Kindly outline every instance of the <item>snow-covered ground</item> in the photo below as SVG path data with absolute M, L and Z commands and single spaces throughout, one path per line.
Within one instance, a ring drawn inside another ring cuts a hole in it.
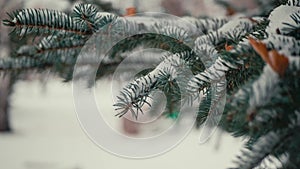
M 78 122 L 73 103 L 71 84 L 66 84 L 62 83 L 58 80 L 51 80 L 47 82 L 46 90 L 42 87 L 39 81 L 27 82 L 20 82 L 16 85 L 15 92 L 12 97 L 12 124 L 15 132 L 8 134 L 0 134 L 0 169 L 98 169 L 102 168 L 117 169 L 136 169 L 140 168 L 147 169 L 180 169 L 184 168 L 195 169 L 214 169 L 225 168 L 229 166 L 234 156 L 241 147 L 241 141 L 233 138 L 224 132 L 220 138 L 220 134 L 216 133 L 210 141 L 202 145 L 198 144 L 199 131 L 192 131 L 184 141 L 166 154 L 153 158 L 141 160 L 136 160 L 121 158 L 110 154 L 104 151 L 97 146 L 85 135 Z

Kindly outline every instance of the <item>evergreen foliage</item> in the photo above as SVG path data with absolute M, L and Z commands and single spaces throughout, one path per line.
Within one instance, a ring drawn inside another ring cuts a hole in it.
M 179 27 L 174 22 L 163 19 L 154 19 L 154 23 L 144 23 L 131 18 L 121 17 L 114 14 L 100 12 L 95 6 L 88 4 L 78 4 L 70 15 L 57 11 L 45 9 L 22 9 L 9 14 L 9 18 L 3 21 L 4 24 L 13 28 L 12 36 L 25 37 L 31 35 L 37 36 L 37 44 L 24 46 L 12 58 L 0 60 L 0 71 L 4 74 L 8 72 L 32 70 L 42 71 L 49 69 L 58 74 L 66 81 L 71 81 L 74 66 L 79 52 L 91 36 L 106 29 L 115 29 L 124 33 L 119 35 L 126 38 L 115 46 L 109 53 L 109 59 L 101 64 L 97 73 L 97 79 L 114 71 L 110 70 L 124 59 L 124 53 L 131 51 L 139 47 L 150 48 L 160 48 L 170 52 L 162 54 L 162 61 L 153 70 L 148 70 L 131 82 L 119 93 L 118 102 L 114 105 L 120 117 L 129 112 L 136 118 L 143 112 L 142 106 L 146 104 L 151 105 L 147 100 L 153 91 L 159 89 L 167 95 L 167 103 L 165 114 L 169 115 L 179 111 L 180 102 L 185 99 L 195 99 L 194 96 L 204 95 L 197 114 L 197 127 L 201 126 L 208 116 L 217 115 L 217 103 L 221 102 L 222 96 L 227 95 L 225 107 L 221 122 L 220 127 L 238 137 L 244 136 L 248 139 L 245 148 L 237 158 L 235 168 L 243 169 L 258 168 L 265 168 L 273 164 L 275 168 L 282 168 L 297 169 L 300 164 L 300 139 L 299 135 L 300 119 L 300 43 L 299 39 L 300 19 L 300 0 L 276 1 L 265 1 L 259 0 L 260 6 L 258 12 L 259 16 L 247 16 L 233 19 L 229 17 L 223 18 L 201 18 L 185 17 L 196 25 L 196 30 Z M 186 95 L 181 97 L 180 87 L 184 87 Z M 155 32 L 158 34 L 143 34 L 147 29 Z M 187 74 L 186 69 L 191 70 L 191 75 Z M 192 49 L 184 44 L 192 44 Z M 221 3 L 226 6 L 231 5 L 223 2 Z

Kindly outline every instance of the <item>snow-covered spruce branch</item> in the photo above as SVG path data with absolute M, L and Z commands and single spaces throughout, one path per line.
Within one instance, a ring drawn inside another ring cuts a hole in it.
M 96 8 L 91 5 L 85 4 L 78 4 L 75 8 L 73 17 L 66 14 L 62 12 L 48 9 L 24 9 L 15 11 L 9 14 L 9 18 L 3 21 L 4 25 L 10 26 L 14 28 L 13 32 L 22 37 L 30 34 L 34 34 L 34 36 L 37 36 L 45 34 L 51 35 L 58 34 L 70 36 L 72 35 L 89 36 L 93 34 L 93 31 L 100 29 L 104 25 L 113 20 L 116 16 L 112 14 L 102 13 L 96 11 Z
M 210 84 L 219 82 L 225 75 L 225 72 L 229 70 L 229 67 L 234 68 L 232 69 L 236 68 L 236 66 L 226 63 L 225 61 L 220 58 L 218 58 L 214 64 L 210 67 L 205 70 L 205 71 L 200 73 L 196 75 L 189 81 L 188 85 L 188 89 L 189 93 L 196 93 L 203 90 L 205 88 L 209 86 L 210 86 Z
M 17 53 L 18 57 L 21 56 L 32 57 L 30 58 L 36 59 L 42 61 L 49 61 L 57 59 L 63 59 L 59 61 L 66 63 L 65 62 L 69 59 L 75 59 L 76 61 L 76 57 L 80 51 L 83 46 L 85 45 L 86 39 L 78 36 L 64 37 L 60 37 L 56 35 L 52 35 L 41 39 L 41 41 L 37 44 L 33 46 L 24 46 L 19 49 Z
M 229 21 L 220 28 L 214 31 L 207 34 L 208 35 L 203 35 L 197 38 L 196 42 L 195 40 L 195 45 L 209 44 L 215 46 L 219 44 L 221 42 L 226 40 L 227 39 L 233 41 L 237 41 L 237 42 L 244 36 L 254 31 L 254 27 L 260 22 L 264 20 L 263 18 L 240 18 L 238 19 Z
M 264 105 L 270 102 L 273 97 L 278 95 L 279 89 L 278 84 L 280 79 L 279 78 L 278 74 L 277 74 L 268 66 L 266 66 L 263 73 L 262 74 L 255 82 L 251 82 L 251 81 L 244 87 L 237 92 L 233 97 L 234 98 L 231 102 L 231 107 L 235 108 L 237 112 L 234 113 L 238 116 L 243 116 L 245 120 L 247 119 L 251 122 L 255 116 L 253 113 L 256 113 L 256 108 Z M 231 112 L 235 112 L 232 109 Z M 234 118 L 238 118 L 240 117 L 236 117 Z
M 75 6 L 72 14 L 75 21 L 76 22 L 82 27 L 91 31 L 93 31 L 98 28 L 100 28 L 95 24 L 97 24 L 99 19 L 101 19 L 97 16 L 98 10 L 95 6 L 94 6 L 90 4 L 79 4 Z
M 273 89 L 267 90 L 270 88 L 265 88 L 259 85 L 260 86 L 256 86 L 257 92 L 254 92 L 254 90 L 246 89 L 243 91 L 248 94 L 242 96 L 240 95 L 234 95 L 233 98 L 239 99 L 236 103 L 234 99 L 231 106 L 239 110 L 239 112 L 251 112 L 248 103 L 251 99 L 253 104 L 257 103 L 257 108 L 261 107 L 263 103 L 268 104 L 271 100 L 264 97 L 258 97 L 258 95 L 262 96 L 265 92 L 264 96 L 272 98 L 273 94 L 271 96 L 270 93 L 276 93 Z M 297 57 L 299 50 L 299 42 L 294 38 L 267 32 L 261 32 L 264 33 L 259 36 L 266 39 L 262 41 L 267 45 L 269 50 L 274 49 L 280 51 L 288 56 L 292 56 Z M 253 112 L 241 117 L 239 116 L 244 113 L 236 115 L 235 119 L 232 119 L 231 115 L 227 116 L 235 127 L 235 129 L 228 129 L 234 131 L 236 136 L 245 134 L 244 128 L 245 126 L 239 121 L 242 119 L 254 120 L 251 118 L 255 118 Z M 235 53 L 240 55 L 244 55 L 241 53 L 247 53 L 247 51 L 251 50 L 251 46 L 248 42 L 248 40 L 244 41 L 241 41 L 241 43 L 237 45 L 235 49 L 229 53 Z M 249 59 L 249 57 L 240 57 L 232 60 L 232 58 L 228 60 L 223 56 L 224 59 L 230 63 L 238 63 L 235 61 L 243 61 L 239 64 L 248 67 L 250 67 L 245 64 L 253 63 L 254 60 Z M 265 80 L 270 78 L 269 76 L 265 76 L 260 78 L 261 79 L 260 83 L 262 85 L 266 83 Z M 198 79 L 198 87 L 206 83 Z M 298 65 L 300 63 L 295 61 L 290 64 Z M 200 114 L 201 119 L 204 119 L 206 114 L 202 115 Z M 204 76 L 202 79 L 208 81 L 208 78 Z M 250 95 L 254 93 L 258 94 L 255 97 Z M 278 79 L 278 75 L 272 70 L 275 75 Z M 252 101 L 258 98 L 261 100 Z M 290 61 L 292 60 L 292 57 L 289 57 Z M 253 81 L 248 83 L 252 85 Z M 277 85 L 272 83 L 268 85 Z M 228 83 L 230 83 L 230 77 Z M 248 105 L 245 107 L 242 105 Z M 229 108 L 227 111 L 231 111 Z M 238 121 L 239 125 L 236 125 Z M 253 33 L 255 36 L 256 32 Z M 256 117 L 259 119 L 261 117 Z M 249 123 L 245 122 L 247 126 L 247 124 Z M 240 80 L 235 79 L 238 81 Z M 295 69 L 292 70 L 295 71 Z M 248 63 L 247 62 L 248 59 Z
M 36 55 L 33 57 L 37 57 L 39 59 L 44 60 L 42 59 L 49 60 L 54 60 L 62 57 L 61 61 L 65 63 L 68 58 L 72 59 L 70 58 L 76 59 L 76 57 L 80 51 L 83 46 L 85 45 L 86 39 L 76 36 L 67 37 L 65 38 L 54 35 L 53 36 L 49 36 L 42 39 L 40 43 L 36 45 Z
M 241 151 L 241 154 L 237 156 L 237 158 L 234 162 L 236 165 L 235 169 L 241 169 L 264 168 L 297 168 L 298 166 L 292 161 L 294 157 L 298 152 L 300 148 L 295 148 L 300 144 L 296 141 L 299 137 L 300 119 L 300 112 L 295 110 L 293 118 L 291 115 L 288 119 L 289 121 L 289 125 L 276 131 L 270 131 L 265 134 L 254 141 L 247 147 Z
M 193 78 L 188 85 L 191 92 L 194 92 L 203 90 L 207 84 L 217 82 L 224 76 L 226 72 L 233 69 L 237 69 L 239 66 L 244 64 L 243 60 L 238 60 L 241 58 L 235 58 L 236 60 L 234 62 L 234 58 L 223 56 L 221 54 L 217 54 L 217 51 L 214 49 L 216 45 L 225 40 L 228 39 L 239 42 L 239 41 L 243 40 L 243 36 L 244 36 L 254 31 L 254 26 L 258 23 L 264 19 L 260 18 L 256 21 L 252 19 L 248 18 L 242 18 L 236 21 L 230 21 L 223 26 L 219 29 L 207 35 L 199 36 L 195 42 L 195 51 L 201 55 L 207 53 L 207 50 L 210 51 L 211 56 L 209 57 L 213 58 L 213 64 L 209 64 L 210 66 L 205 71 L 200 73 Z M 231 52 L 232 54 L 236 53 L 237 55 L 241 55 L 247 51 L 243 49 L 244 45 L 240 44 L 242 45 L 237 46 L 240 50 L 235 49 Z M 227 57 L 230 60 L 226 60 Z M 231 33 L 234 32 L 234 34 Z
M 296 6 L 300 7 L 300 1 L 298 0 L 288 0 L 287 4 L 290 6 Z
M 154 28 L 154 32 L 158 34 L 167 36 L 179 41 L 179 42 L 183 42 L 187 43 L 191 41 L 193 39 L 190 39 L 191 37 L 187 31 L 185 29 L 173 26 L 160 25 L 156 25 L 158 26 Z
M 205 118 L 206 121 L 205 122 L 205 127 L 209 128 L 212 127 L 218 126 L 218 122 L 219 123 L 222 116 L 223 110 L 223 106 L 225 105 L 226 97 L 226 91 L 227 83 L 226 78 L 224 75 L 217 83 L 213 83 L 212 86 L 210 95 L 207 101 L 211 100 L 209 101 L 211 102 L 205 103 L 205 102 L 201 105 L 205 107 L 198 106 L 200 107 L 199 108 L 197 115 L 198 119 L 200 117 L 206 117 L 202 119 L 203 123 Z M 201 123 L 197 123 L 197 125 L 201 125 Z M 209 110 L 207 112 L 203 111 L 205 110 Z M 206 104 L 207 104 L 209 105 L 205 105 Z M 203 113 L 205 114 L 200 114 Z
M 240 50 L 237 53 L 235 49 L 234 51 L 230 52 L 220 53 L 214 53 L 216 52 L 211 53 L 212 60 L 215 60 L 212 64 L 210 60 L 207 65 L 209 65 L 206 70 L 197 74 L 191 79 L 188 85 L 188 89 L 191 93 L 194 92 L 200 91 L 204 89 L 210 85 L 208 84 L 220 82 L 223 77 L 226 77 L 228 85 L 227 88 L 231 90 L 235 88 L 239 87 L 239 85 L 248 80 L 251 76 L 255 76 L 261 72 L 259 70 L 261 66 L 260 62 L 252 67 L 249 67 L 248 63 L 251 63 L 251 61 L 256 60 L 257 56 L 253 53 L 253 49 L 249 54 L 248 50 Z M 203 61 L 206 63 L 206 60 Z
M 289 66 L 287 71 L 286 76 L 276 80 L 273 75 L 274 81 L 264 81 L 261 79 L 259 83 L 261 87 L 257 86 L 252 86 L 261 90 L 254 92 L 250 99 L 249 106 L 247 111 L 248 115 L 251 119 L 249 126 L 253 127 L 256 126 L 269 126 L 265 128 L 269 128 L 272 129 L 276 129 L 276 123 L 272 122 L 284 115 L 287 117 L 292 117 L 294 116 L 293 112 L 299 111 L 299 107 L 295 101 L 298 96 L 294 93 L 300 92 L 297 88 L 297 84 L 299 84 L 300 66 L 300 56 L 294 57 L 289 57 Z M 282 111 L 282 107 L 286 107 L 286 109 Z M 270 75 L 268 77 L 272 79 Z M 290 112 L 287 115 L 286 112 Z M 284 120 L 281 121 L 284 123 Z
M 268 49 L 273 49 L 284 52 L 287 56 L 291 56 L 289 55 L 295 56 L 300 55 L 300 51 L 298 50 L 300 46 L 300 41 L 295 39 L 296 38 L 282 35 L 275 34 L 271 33 L 273 34 L 269 34 L 267 38 L 262 41 L 262 42 L 266 44 Z
M 228 22 L 228 18 L 213 18 L 199 19 L 192 17 L 185 17 L 183 18 L 190 22 L 194 24 L 198 30 L 199 35 L 209 34 L 207 33 L 213 32 L 217 30 L 222 27 L 222 26 Z
M 300 7 L 296 6 L 281 5 L 273 10 L 270 15 L 268 19 L 270 20 L 270 23 L 266 30 L 266 32 L 270 33 L 281 34 L 286 35 L 293 36 L 299 39 L 299 34 L 298 36 L 300 29 Z M 283 14 L 284 12 L 284 16 Z
M 80 36 L 63 37 L 55 35 L 53 35 L 42 38 L 38 44 L 34 45 L 25 45 L 20 47 L 16 53 L 16 57 L 13 57 L 8 60 L 4 58 L 0 59 L 1 60 L 0 67 L 3 70 L 7 69 L 7 71 L 15 71 L 14 69 L 18 70 L 27 69 L 25 70 L 32 69 L 43 70 L 42 67 L 52 68 L 57 67 L 57 69 L 60 67 L 73 67 L 76 61 L 78 55 L 81 49 L 85 44 L 86 40 Z
M 216 61 L 219 56 L 219 54 L 217 50 L 213 46 L 206 44 L 202 44 L 204 45 L 196 45 L 194 48 L 195 51 L 198 56 L 196 57 L 195 61 L 198 62 L 202 61 L 205 66 L 206 67 L 210 67 Z
M 290 134 L 280 133 L 270 132 L 264 136 L 259 139 L 251 148 L 252 149 L 246 149 L 242 150 L 241 155 L 237 156 L 237 158 L 234 162 L 236 165 L 236 167 L 230 169 L 244 169 L 263 168 L 271 165 L 275 165 L 275 163 L 271 161 L 277 158 L 273 156 L 273 153 L 275 153 L 277 149 L 282 148 L 291 139 L 291 135 Z M 283 166 L 280 162 L 276 168 L 279 168 Z
M 298 35 L 300 31 L 300 15 L 299 13 L 295 13 L 290 16 L 293 19 L 294 23 L 293 24 L 285 22 L 284 24 L 288 26 L 285 28 L 283 28 L 283 31 L 288 33 L 285 34 L 291 36 L 296 35 L 296 37 L 294 38 L 300 39 L 300 35 Z
M 151 98 L 151 92 L 157 89 L 164 91 L 165 86 L 170 82 L 173 82 L 177 78 L 181 78 L 178 82 L 184 84 L 183 80 L 187 80 L 189 78 L 185 72 L 187 68 L 186 62 L 182 59 L 191 53 L 189 52 L 184 52 L 180 53 L 174 54 L 169 54 L 169 56 L 166 56 L 164 60 L 152 71 L 146 75 L 138 78 L 131 82 L 125 87 L 123 89 L 120 94 L 117 98 L 117 103 L 115 104 L 116 110 L 120 111 L 117 116 L 121 117 L 128 112 L 131 112 L 134 117 L 137 118 L 139 113 L 143 113 L 142 106 L 145 104 L 151 105 L 152 104 L 147 102 L 147 98 Z
M 209 83 L 214 83 L 219 81 L 225 74 L 229 70 L 233 69 L 237 69 L 239 64 L 240 65 L 244 63 L 239 60 L 235 60 L 235 63 L 223 59 L 227 57 L 222 57 L 221 54 L 217 54 L 218 52 L 214 49 L 216 45 L 225 40 L 228 39 L 239 42 L 244 36 L 254 31 L 254 26 L 258 23 L 264 19 L 258 17 L 258 21 L 250 18 L 242 18 L 235 21 L 230 21 L 223 26 L 219 29 L 207 35 L 203 35 L 197 38 L 195 42 L 194 50 L 200 55 L 207 54 L 211 55 L 206 59 L 204 57 L 204 62 L 208 62 L 205 60 L 212 60 L 213 64 L 210 63 L 205 65 L 210 65 L 205 71 L 200 73 L 190 80 L 189 85 L 189 91 L 194 92 L 203 90 Z M 234 50 L 233 53 L 237 51 L 238 50 Z M 239 52 L 238 55 L 242 55 Z
M 14 28 L 13 32 L 17 34 L 22 37 L 26 35 L 32 34 L 36 35 L 47 34 L 53 34 L 58 33 L 69 34 L 88 35 L 92 33 L 85 29 L 75 22 L 73 18 L 62 12 L 57 11 L 53 10 L 43 9 L 21 9 L 23 10 L 13 12 L 13 13 L 9 14 L 10 18 L 4 21 L 4 25 L 10 26 Z
M 0 62 L 0 71 L 5 73 L 8 72 L 20 71 L 35 70 L 35 69 L 40 70 L 38 69 L 44 70 L 52 66 L 52 64 L 41 63 L 35 59 L 30 58 L 26 57 L 19 57 L 17 58 L 9 58 L 1 59 Z
M 266 132 L 288 128 L 289 121 L 295 117 L 295 112 L 299 111 L 299 106 L 295 101 L 298 97 L 299 89 L 298 89 L 300 70 L 300 56 L 293 56 L 289 57 L 289 66 L 285 72 L 286 72 L 282 77 L 276 72 L 269 65 L 265 66 L 264 71 L 257 80 L 250 81 L 235 94 L 229 98 L 230 102 L 227 106 L 227 113 L 226 117 L 230 124 L 226 130 L 233 131 L 234 135 L 239 136 L 247 134 L 251 136 L 251 138 L 247 144 L 251 146 L 258 138 L 266 133 Z
M 201 36 L 196 40 L 195 44 L 195 51 L 201 55 L 193 59 L 187 60 L 187 63 L 201 62 L 200 56 L 207 62 L 211 62 L 212 63 L 204 63 L 211 66 L 203 72 L 199 74 L 192 78 L 188 84 L 187 90 L 190 93 L 197 93 L 205 88 L 209 87 L 211 83 L 219 82 L 225 76 L 225 72 L 231 69 L 237 69 L 236 63 L 241 64 L 241 62 L 237 61 L 234 63 L 228 62 L 224 60 L 220 57 L 217 59 L 217 52 L 212 45 L 219 43 L 226 38 L 230 39 L 233 35 L 231 37 L 230 31 L 233 31 L 238 34 L 235 40 L 241 38 L 250 32 L 254 30 L 253 27 L 259 22 L 255 22 L 251 19 L 247 18 L 243 18 L 238 21 L 228 24 L 228 23 L 220 28 L 223 36 L 219 36 L 208 38 L 206 38 L 211 36 L 209 35 L 205 35 Z M 123 98 L 118 99 L 124 102 L 125 100 L 127 104 L 118 104 L 124 108 L 119 108 L 122 110 L 120 114 L 122 115 L 128 111 L 130 106 L 134 106 L 130 104 L 128 104 L 137 99 L 131 99 L 135 97 L 131 97 L 133 94 L 127 91 L 127 92 L 122 94 Z M 169 35 L 174 37 L 173 32 L 180 35 L 176 37 L 187 37 L 188 35 L 178 29 L 173 29 L 170 26 L 171 30 L 162 32 L 169 34 Z M 211 34 L 212 35 L 216 34 L 217 36 L 219 29 Z M 247 31 L 245 31 L 240 27 L 247 29 Z M 233 25 L 235 26 L 232 29 L 231 26 Z M 140 108 L 139 105 L 134 105 L 138 107 Z M 128 98 L 132 98 L 129 100 L 128 102 Z M 180 31 L 173 31 L 178 30 Z M 141 95 L 144 96 L 144 94 Z

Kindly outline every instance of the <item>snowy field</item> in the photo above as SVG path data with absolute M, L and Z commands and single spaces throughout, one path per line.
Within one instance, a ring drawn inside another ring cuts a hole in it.
M 124 159 L 110 154 L 102 150 L 87 137 L 81 128 L 77 119 L 73 103 L 71 84 L 64 84 L 57 80 L 49 80 L 45 89 L 39 81 L 27 82 L 20 82 L 16 85 L 15 92 L 12 97 L 12 125 L 15 131 L 10 134 L 0 134 L 0 169 L 98 169 L 102 168 L 117 169 L 151 169 L 155 168 L 160 169 L 180 169 L 184 168 L 193 169 L 221 169 L 229 166 L 234 156 L 241 147 L 241 141 L 235 139 L 225 133 L 216 133 L 210 141 L 202 145 L 198 144 L 199 131 L 192 131 L 184 141 L 172 150 L 163 155 L 153 158 L 141 160 Z

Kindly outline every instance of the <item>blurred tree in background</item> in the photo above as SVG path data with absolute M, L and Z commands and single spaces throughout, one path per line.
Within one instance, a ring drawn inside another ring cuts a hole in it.
M 25 71 L 21 70 L 8 71 L 4 70 L 6 72 L 0 80 L 0 132 L 10 132 L 12 128 L 10 122 L 10 97 L 13 91 L 14 85 L 17 80 L 20 79 L 26 80 L 28 75 L 35 75 L 37 74 L 34 70 L 30 70 Z M 20 38 L 19 36 L 8 36 L 11 30 L 2 24 L 0 26 L 0 51 L 1 49 L 0 57 L 1 59 L 11 57 L 15 57 L 19 55 L 19 50 L 23 45 L 23 49 L 28 47 L 34 42 L 35 35 L 29 35 L 25 37 Z M 107 2 L 104 2 L 96 0 L 81 0 L 83 1 L 75 0 L 69 0 L 70 7 L 65 10 L 66 13 L 70 13 L 72 10 L 72 6 L 77 3 L 88 3 L 92 4 L 96 6 L 103 11 L 112 12 L 117 14 L 120 12 L 113 7 L 111 3 Z M 16 1 L 4 0 L 0 2 L 0 6 L 2 10 L 0 12 L 0 18 L 5 18 L 8 11 L 12 11 L 24 8 L 26 2 L 18 0 Z M 41 40 L 38 37 L 36 40 L 37 41 Z M 24 44 L 29 44 L 24 46 Z
M 10 96 L 13 90 L 17 75 L 15 73 L 13 74 L 7 73 L 4 77 L 0 79 L 0 132 L 7 132 L 11 130 L 10 121 L 9 111 L 10 105 Z M 8 57 L 22 45 L 24 45 L 26 42 L 25 38 L 17 43 L 16 37 L 12 36 L 8 36 L 10 31 L 8 28 L 1 24 L 0 27 L 0 58 L 3 58 Z M 4 10 L 0 10 L 0 18 L 4 18 L 6 14 L 5 10 L 6 11 L 9 11 L 19 9 L 24 7 L 24 6 L 22 2 L 17 3 L 14 1 L 4 0 L 0 2 L 0 8 Z

